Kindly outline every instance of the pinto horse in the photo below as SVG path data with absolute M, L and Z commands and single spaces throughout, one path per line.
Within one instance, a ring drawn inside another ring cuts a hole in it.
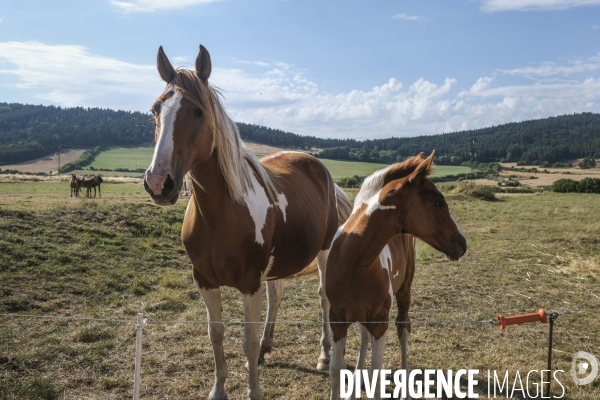
M 434 152 L 424 161 L 421 154 L 377 172 L 366 179 L 356 198 L 353 211 L 347 222 L 338 229 L 330 251 L 326 273 L 326 294 L 330 302 L 330 318 L 334 341 L 332 358 L 330 363 L 331 399 L 340 399 L 340 369 L 345 368 L 344 355 L 347 331 L 351 323 L 361 322 L 361 346 L 356 368 L 363 369 L 369 335 L 372 343 L 372 359 L 370 371 L 383 368 L 383 357 L 391 305 L 394 297 L 398 307 L 397 322 L 409 321 L 410 292 L 415 266 L 415 236 L 443 253 L 451 260 L 457 260 L 466 252 L 467 244 L 464 236 L 450 214 L 444 197 L 432 182 L 426 178 L 432 168 Z M 402 366 L 408 374 L 407 347 L 411 323 L 396 323 L 397 333 L 400 340 Z M 379 385 L 373 382 L 376 392 L 379 399 Z
M 228 373 L 223 346 L 224 332 L 220 286 L 235 287 L 242 293 L 245 325 L 243 347 L 248 363 L 249 381 L 248 398 L 261 399 L 258 375 L 258 363 L 261 347 L 259 332 L 262 299 L 261 282 L 279 280 L 302 272 L 316 257 L 320 276 L 320 293 L 323 319 L 319 369 L 328 369 L 330 344 L 328 325 L 329 304 L 325 295 L 325 268 L 330 245 L 338 226 L 338 204 L 348 201 L 343 193 L 336 196 L 336 188 L 329 173 L 322 163 L 312 156 L 298 152 L 280 152 L 257 160 L 242 143 L 236 125 L 224 111 L 218 90 L 208 83 L 212 67 L 209 52 L 201 45 L 194 71 L 173 68 L 161 46 L 157 56 L 158 73 L 168 85 L 151 108 L 156 124 L 156 145 L 152 162 L 145 175 L 144 187 L 157 205 L 170 205 L 176 203 L 184 175 L 189 171 L 192 183 L 192 196 L 188 204 L 182 228 L 182 240 L 192 264 L 192 274 L 206 305 L 209 322 L 209 335 L 213 348 L 215 364 L 215 382 L 208 399 L 226 399 L 225 381 Z M 272 283 L 268 289 L 278 289 L 280 285 Z

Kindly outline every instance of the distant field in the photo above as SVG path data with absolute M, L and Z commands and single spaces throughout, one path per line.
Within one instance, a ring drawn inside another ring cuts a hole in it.
M 334 180 L 337 180 L 343 177 L 350 177 L 354 175 L 363 176 L 369 175 L 375 171 L 386 167 L 386 164 L 346 161 L 323 159 L 319 159 L 328 169 Z
M 97 169 L 102 169 L 113 170 L 117 168 L 123 168 L 133 170 L 141 168 L 145 169 L 149 166 L 152 159 L 154 148 L 150 147 L 136 147 L 132 148 L 115 148 L 99 153 L 91 166 Z M 324 159 L 320 159 L 330 172 L 334 180 L 338 180 L 343 177 L 348 177 L 356 175 L 361 176 L 366 176 L 380 169 L 385 168 L 387 164 L 334 160 Z M 466 173 L 470 172 L 470 168 L 459 166 L 436 166 L 434 170 L 433 176 L 455 175 L 461 173 Z M 250 149 L 256 154 L 266 150 L 251 143 Z M 268 151 L 276 151 L 279 149 L 269 147 Z
M 44 157 L 17 164 L 6 165 L 0 166 L 3 170 L 17 170 L 21 172 L 41 173 L 48 173 L 51 171 L 56 172 L 58 168 L 58 154 L 56 153 Z M 85 149 L 63 149 L 61 153 L 61 165 L 74 161 L 80 158 L 85 151 Z
M 139 168 L 146 169 L 150 164 L 152 159 L 154 148 L 152 147 L 144 147 L 122 148 L 118 147 L 99 153 L 96 157 L 91 166 L 97 169 L 104 169 L 113 170 L 117 168 L 123 168 L 132 170 L 141 169 Z

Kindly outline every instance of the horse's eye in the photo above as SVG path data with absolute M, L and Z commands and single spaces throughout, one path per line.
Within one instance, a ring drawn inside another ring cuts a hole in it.
M 440 208 L 438 209 L 442 209 L 444 208 L 446 204 L 444 200 L 439 200 L 441 201 L 436 202 L 436 207 Z
M 196 108 L 196 110 L 194 112 L 194 116 L 197 118 L 202 118 L 203 114 L 202 110 L 198 108 Z

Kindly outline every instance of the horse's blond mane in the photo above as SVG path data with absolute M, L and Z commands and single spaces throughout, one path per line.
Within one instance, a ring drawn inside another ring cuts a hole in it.
M 252 174 L 255 173 L 259 181 L 264 187 L 270 199 L 276 199 L 276 191 L 274 183 L 269 173 L 249 150 L 240 139 L 237 126 L 226 113 L 221 102 L 221 94 L 219 89 L 207 83 L 202 83 L 193 70 L 177 69 L 175 76 L 174 85 L 183 97 L 202 110 L 204 116 L 213 132 L 213 150 L 217 150 L 218 163 L 232 198 L 236 202 L 243 202 L 244 196 L 252 186 Z

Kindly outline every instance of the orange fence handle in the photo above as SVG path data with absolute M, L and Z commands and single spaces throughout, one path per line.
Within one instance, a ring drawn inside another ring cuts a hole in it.
M 541 309 L 536 313 L 518 315 L 507 317 L 500 315 L 499 314 L 497 318 L 499 322 L 499 328 L 503 329 L 507 326 L 515 324 L 520 324 L 530 322 L 535 322 L 539 321 L 543 323 L 547 323 L 547 315 L 545 309 Z

